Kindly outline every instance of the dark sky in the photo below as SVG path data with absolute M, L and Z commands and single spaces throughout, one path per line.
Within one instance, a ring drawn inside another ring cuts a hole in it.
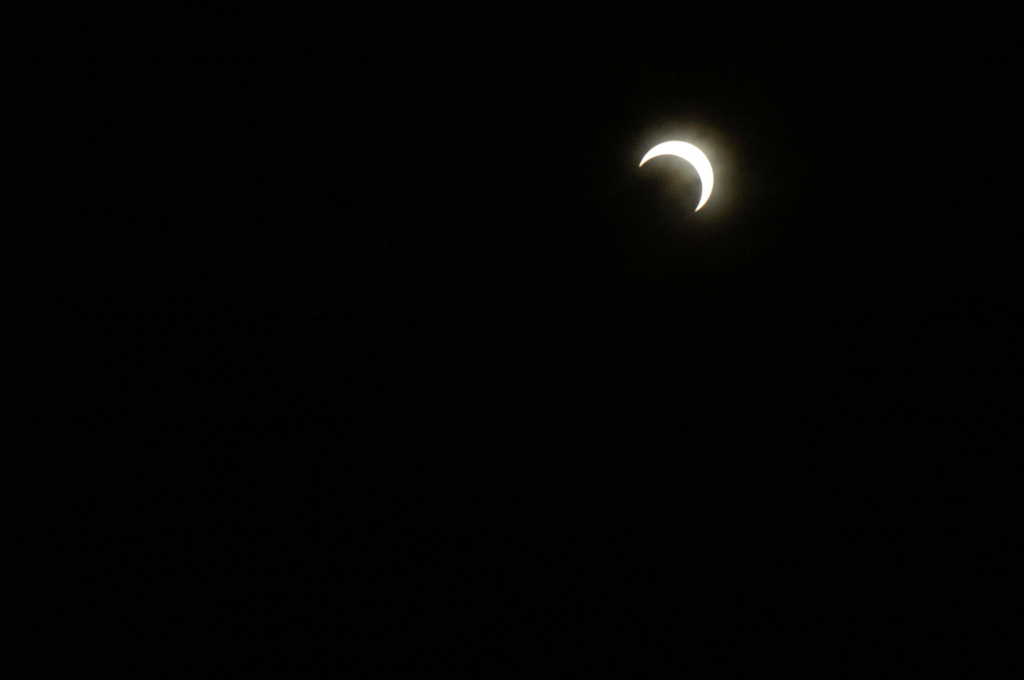
M 311 573 L 288 597 L 294 607 L 353 600 L 406 622 L 449 599 L 483 615 L 500 601 L 529 611 L 599 602 L 659 618 L 673 598 L 746 613 L 796 598 L 829 609 L 884 590 L 907 607 L 972 604 L 983 590 L 967 566 L 956 583 L 934 565 L 940 542 L 984 535 L 989 516 L 973 508 L 998 457 L 989 418 L 1003 407 L 988 382 L 1001 371 L 1011 268 L 984 231 L 997 222 L 993 197 L 1007 181 L 969 161 L 1000 141 L 996 76 L 1010 54 L 993 18 L 892 12 L 699 12 L 680 4 L 667 13 L 432 9 L 318 13 L 95 15 L 82 10 L 6 20 L 42 38 L 9 42 L 4 75 L 8 97 L 0 197 L 17 230 L 4 230 L 3 279 L 15 345 L 34 361 L 22 395 L 46 456 L 50 498 L 99 488 L 116 498 L 105 511 L 109 549 L 140 567 L 233 536 L 223 564 L 249 562 L 240 574 L 182 566 L 195 593 L 218 584 L 242 600 L 274 574 Z M 703 148 L 715 170 L 714 194 L 696 214 L 700 184 L 680 160 L 637 165 L 649 147 L 674 138 Z M 354 561 L 365 568 L 359 581 L 331 580 Z M 93 455 L 61 453 L 72 438 Z

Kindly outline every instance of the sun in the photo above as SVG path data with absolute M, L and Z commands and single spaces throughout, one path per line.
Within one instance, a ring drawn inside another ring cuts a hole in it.
M 699 211 L 707 201 L 711 194 L 714 180 L 713 169 L 706 155 L 696 147 L 686 142 L 678 141 L 669 141 L 657 145 L 646 154 L 640 163 L 640 167 L 651 158 L 662 155 L 675 155 L 691 163 L 697 171 L 701 181 L 702 191 L 700 200 L 694 212 Z

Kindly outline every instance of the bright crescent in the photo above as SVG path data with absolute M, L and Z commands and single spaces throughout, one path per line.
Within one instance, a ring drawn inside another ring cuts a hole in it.
M 675 155 L 692 164 L 697 171 L 702 185 L 702 193 L 695 212 L 701 209 L 711 195 L 714 179 L 712 167 L 707 157 L 696 147 L 689 143 L 678 141 L 668 141 L 660 144 L 651 149 L 644 157 L 640 164 L 640 167 L 651 158 L 662 155 Z

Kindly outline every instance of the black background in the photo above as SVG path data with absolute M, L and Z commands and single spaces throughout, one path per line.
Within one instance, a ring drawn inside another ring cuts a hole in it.
M 5 17 L 3 167 L 3 284 L 9 403 L 28 436 L 14 439 L 4 482 L 26 575 L 14 593 L 57 620 L 70 611 L 104 630 L 135 620 L 141 638 L 161 643 L 259 620 L 254 645 L 295 628 L 313 632 L 311 648 L 383 645 L 381 665 L 468 645 L 490 659 L 520 659 L 524 649 L 577 649 L 577 660 L 656 658 L 685 649 L 828 648 L 823 641 L 873 634 L 882 646 L 928 627 L 954 626 L 1003 596 L 992 575 L 1006 565 L 997 539 L 1010 504 L 997 481 L 1011 466 L 1012 447 L 997 423 L 1017 403 L 1006 382 L 1013 302 L 1005 219 L 995 207 L 1006 186 L 1002 94 L 1009 51 L 998 17 L 855 11 L 587 12 L 446 8 L 416 11 L 95 14 L 80 10 Z M 636 168 L 646 150 L 666 139 L 692 140 L 708 154 L 717 175 L 709 203 L 693 213 L 701 189 L 693 171 L 667 158 Z

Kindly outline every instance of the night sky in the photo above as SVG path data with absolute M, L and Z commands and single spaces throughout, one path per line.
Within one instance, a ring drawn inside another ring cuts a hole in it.
M 890 12 L 700 12 L 683 4 L 661 11 L 611 13 L 444 8 L 318 13 L 95 15 L 81 10 L 4 20 L 27 31 L 7 46 L 0 197 L 6 216 L 2 247 L 6 332 L 27 375 L 16 392 L 32 434 L 7 482 L 36 519 L 18 527 L 26 542 L 57 534 L 81 563 L 73 596 L 40 596 L 50 610 L 124 600 L 124 617 L 157 608 L 186 627 L 208 604 L 217 616 L 298 620 L 328 641 L 354 624 L 359 645 L 396 644 L 386 662 L 415 662 L 435 637 L 470 635 L 485 659 L 518 657 L 505 647 L 525 634 L 538 648 L 579 646 L 578 662 L 690 648 L 749 649 L 769 631 L 792 630 L 791 644 L 819 648 L 864 629 L 888 645 L 901 630 L 950 625 L 994 596 L 986 572 L 1001 563 L 992 538 L 1005 499 L 993 487 L 1010 449 L 992 422 L 1013 405 L 993 383 L 1007 373 L 1012 283 L 996 200 L 1008 180 L 978 160 L 1002 142 L 997 74 L 1010 55 L 996 18 Z M 700 212 L 697 172 L 677 158 L 638 162 L 655 144 L 677 138 L 704 150 L 715 171 L 714 192 Z M 31 593 L 47 593 L 51 565 L 28 568 Z

